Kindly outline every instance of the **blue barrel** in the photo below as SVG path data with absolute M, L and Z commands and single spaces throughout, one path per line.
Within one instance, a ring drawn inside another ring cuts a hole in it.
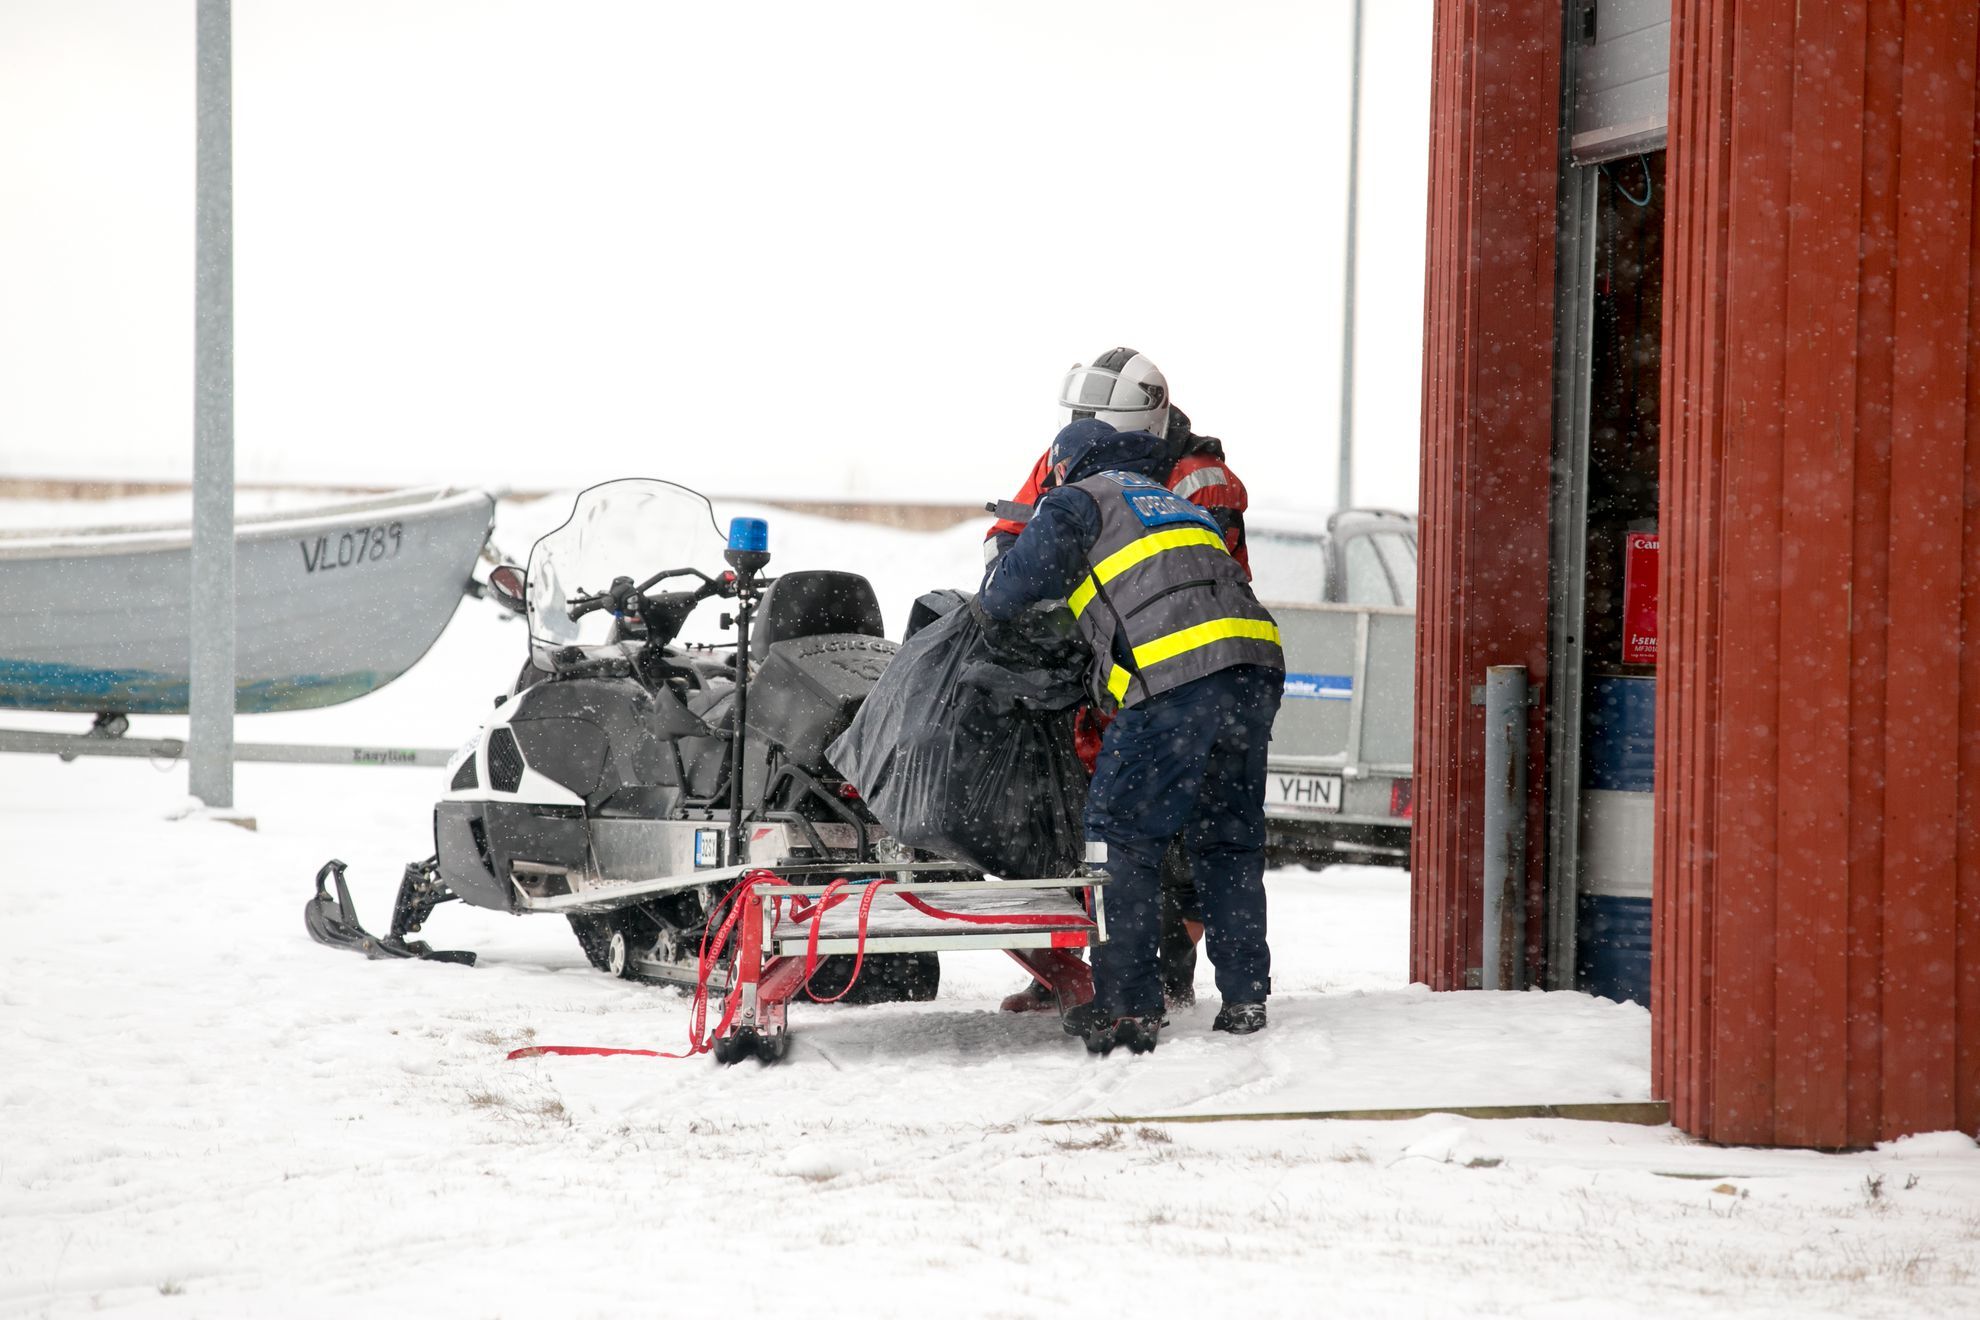
M 1578 986 L 1583 992 L 1618 1001 L 1632 1001 L 1648 1006 L 1651 983 L 1652 900 L 1584 893 L 1578 896 Z
M 1577 986 L 1586 992 L 1621 1001 L 1649 1002 L 1652 920 L 1655 679 L 1619 676 L 1596 678 L 1591 685 L 1583 744 L 1585 775 L 1580 807 L 1580 868 L 1577 899 Z
M 1655 686 L 1653 677 L 1600 677 L 1592 681 L 1583 742 L 1586 787 L 1599 790 L 1649 793 L 1653 790 L 1655 761 Z

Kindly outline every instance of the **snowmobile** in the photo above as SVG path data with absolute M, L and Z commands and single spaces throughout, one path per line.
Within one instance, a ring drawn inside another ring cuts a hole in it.
M 896 844 L 826 761 L 825 748 L 845 729 L 893 654 L 872 585 L 856 573 L 806 570 L 768 579 L 767 530 L 760 520 L 737 518 L 725 543 L 706 497 L 665 480 L 627 479 L 592 487 L 579 495 L 568 521 L 536 542 L 524 572 L 507 565 L 490 574 L 490 590 L 528 620 L 530 659 L 481 732 L 449 762 L 447 790 L 433 811 L 434 855 L 405 869 L 386 937 L 372 937 L 358 922 L 339 860 L 323 866 L 305 917 L 318 942 L 385 956 L 472 963 L 472 953 L 435 950 L 413 937 L 439 904 L 453 900 L 514 914 L 553 914 L 567 918 L 590 964 L 616 977 L 723 990 L 728 972 L 708 973 L 703 943 L 732 886 L 762 867 L 798 879 L 856 868 L 922 879 L 981 878 Z M 939 985 L 938 955 L 923 951 L 867 954 L 848 1002 L 932 999 Z M 846 991 L 856 959 L 840 953 L 817 962 L 808 983 L 813 995 Z M 712 599 L 735 603 L 717 622 L 734 641 L 688 637 L 699 606 Z

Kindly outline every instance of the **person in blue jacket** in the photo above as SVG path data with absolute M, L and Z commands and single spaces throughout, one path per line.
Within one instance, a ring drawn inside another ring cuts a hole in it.
M 1270 967 L 1263 874 L 1265 758 L 1270 731 L 1283 692 L 1284 664 L 1276 623 L 1256 598 L 1211 516 L 1164 486 L 1168 457 L 1155 436 L 1090 418 L 1066 426 L 1053 441 L 1046 492 L 1022 533 L 992 568 L 972 607 L 991 620 L 1009 620 L 1032 601 L 1064 599 L 1093 652 L 1092 687 L 1097 705 L 1118 711 L 1103 740 L 1087 802 L 1086 833 L 1106 845 L 1108 940 L 1093 952 L 1095 1000 L 1067 1015 L 1067 1029 L 1097 1054 L 1121 1044 L 1138 1053 L 1156 1047 L 1164 1009 L 1158 951 L 1161 857 L 1179 834 L 1200 893 L 1207 943 L 1223 1003 L 1213 1029 L 1247 1035 L 1265 1026 Z

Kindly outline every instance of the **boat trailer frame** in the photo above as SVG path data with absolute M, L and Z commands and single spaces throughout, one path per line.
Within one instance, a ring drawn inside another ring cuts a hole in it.
M 52 754 L 67 762 L 82 756 L 137 758 L 176 762 L 187 756 L 188 742 L 182 738 L 125 737 L 128 721 L 123 715 L 99 716 L 89 732 L 79 734 L 0 728 L 0 753 Z M 413 748 L 384 745 L 333 745 L 270 743 L 234 743 L 233 761 L 364 766 L 444 767 L 454 754 L 453 749 Z

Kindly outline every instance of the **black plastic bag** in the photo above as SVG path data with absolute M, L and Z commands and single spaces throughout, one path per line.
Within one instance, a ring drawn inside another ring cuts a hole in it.
M 1083 856 L 1083 819 L 1088 776 L 1073 750 L 1073 713 L 1083 697 L 1087 654 L 1065 621 L 1048 611 L 1030 611 L 988 635 L 959 592 L 936 592 L 918 600 L 909 637 L 869 694 L 849 729 L 827 751 L 828 760 L 860 793 L 881 823 L 901 842 L 1006 878 L 1053 878 L 1069 874 Z

